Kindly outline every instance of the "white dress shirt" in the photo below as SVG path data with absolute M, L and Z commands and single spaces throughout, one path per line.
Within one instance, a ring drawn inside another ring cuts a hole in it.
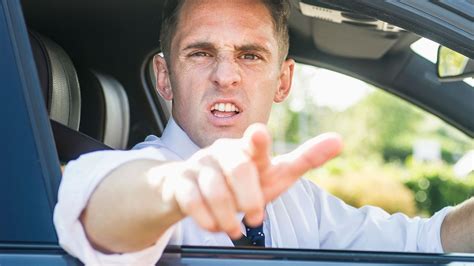
M 443 253 L 439 234 L 441 224 L 450 207 L 444 208 L 429 219 L 423 218 L 410 218 L 400 213 L 392 215 L 377 207 L 354 208 L 326 192 L 309 180 L 303 178 L 298 181 L 286 192 L 272 202 L 267 204 L 263 227 L 265 235 L 265 243 L 266 247 L 291 248 L 395 251 Z M 152 265 L 158 260 L 167 244 L 217 246 L 234 246 L 226 233 L 211 233 L 201 228 L 189 217 L 182 220 L 169 229 L 153 246 L 138 252 L 119 254 L 104 254 L 94 249 L 89 242 L 79 218 L 97 184 L 110 172 L 123 163 L 138 159 L 185 160 L 199 149 L 179 126 L 171 118 L 161 138 L 150 136 L 143 142 L 137 145 L 130 151 L 105 151 L 89 153 L 68 164 L 64 172 L 58 196 L 58 202 L 55 209 L 54 220 L 60 244 L 65 250 L 87 264 L 129 264 Z

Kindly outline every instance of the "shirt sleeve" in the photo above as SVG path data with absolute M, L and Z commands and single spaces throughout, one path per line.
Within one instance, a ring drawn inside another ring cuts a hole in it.
M 89 242 L 79 218 L 89 199 L 96 187 L 107 174 L 117 167 L 127 162 L 142 159 L 146 159 L 165 160 L 164 156 L 158 149 L 152 148 L 144 148 L 146 149 L 127 151 L 103 151 L 90 153 L 82 156 L 78 159 L 69 163 L 65 168 L 58 194 L 58 202 L 55 208 L 54 215 L 54 223 L 58 235 L 59 243 L 69 254 L 76 257 L 87 265 L 153 265 L 157 262 L 173 233 L 174 227 L 169 228 L 159 240 L 152 246 L 143 250 L 136 252 L 120 254 L 105 254 L 94 249 Z
M 380 208 L 371 206 L 366 206 L 358 209 L 346 204 L 341 200 L 335 197 L 313 184 L 311 184 L 311 188 L 315 196 L 314 203 L 319 219 L 320 247 L 323 249 L 339 249 L 362 250 L 418 252 L 443 253 L 440 235 L 442 221 L 453 207 L 445 207 L 430 218 L 423 218 L 417 217 L 411 218 L 401 213 L 397 213 L 391 215 Z

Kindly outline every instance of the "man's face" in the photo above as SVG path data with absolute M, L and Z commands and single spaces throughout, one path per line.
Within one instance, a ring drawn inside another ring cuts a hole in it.
M 210 145 L 218 138 L 239 138 L 250 124 L 257 122 L 267 123 L 273 101 L 279 102 L 285 99 L 290 89 L 294 63 L 291 59 L 281 63 L 281 56 L 270 13 L 263 4 L 252 0 L 233 1 L 223 0 L 211 0 L 209 1 L 187 1 L 181 12 L 175 35 L 172 41 L 170 56 L 171 64 L 165 72 L 161 71 L 166 67 L 162 58 L 155 60 L 158 82 L 158 89 L 164 98 L 173 100 L 172 114 L 175 120 L 198 146 L 203 147 Z M 165 73 L 166 79 L 160 79 L 160 73 Z

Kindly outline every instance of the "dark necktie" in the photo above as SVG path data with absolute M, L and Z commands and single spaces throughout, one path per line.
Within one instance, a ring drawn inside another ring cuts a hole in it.
M 263 232 L 263 224 L 260 225 L 256 227 L 251 227 L 245 224 L 247 237 L 249 239 L 252 246 L 257 246 L 264 247 L 265 245 L 265 236 Z

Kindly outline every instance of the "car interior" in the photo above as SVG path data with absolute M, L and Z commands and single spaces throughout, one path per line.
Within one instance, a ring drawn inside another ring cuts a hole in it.
M 1 28 L 5 43 L 14 45 L 8 48 L 9 60 L 1 60 L 3 77 L 16 74 L 10 81 L 12 90 L 2 96 L 4 109 L 16 112 L 9 122 L 15 130 L 5 130 L 3 137 L 7 145 L 4 153 L 14 162 L 10 165 L 2 164 L 7 174 L 1 179 L 3 210 L 10 217 L 1 220 L 0 233 L 3 239 L 0 245 L 2 262 L 23 255 L 27 265 L 35 263 L 40 257 L 53 259 L 56 255 L 60 257 L 61 265 L 81 264 L 59 247 L 53 224 L 53 211 L 61 176 L 56 158 L 63 164 L 91 151 L 113 149 L 129 149 L 151 134 L 160 136 L 170 116 L 170 103 L 163 101 L 155 90 L 151 62 L 154 55 L 160 52 L 159 33 L 163 1 L 156 0 L 128 1 L 100 0 L 67 1 L 53 0 L 0 1 L 5 29 Z M 438 78 L 436 66 L 410 49 L 411 44 L 423 37 L 434 41 L 474 59 L 473 1 L 421 0 L 378 1 L 366 0 L 290 0 L 292 9 L 289 21 L 290 39 L 290 57 L 301 63 L 327 69 L 357 78 L 399 97 L 437 116 L 472 138 L 474 134 L 474 88 L 461 80 L 446 82 Z M 190 246 L 169 246 L 160 262 L 164 265 L 188 264 L 193 265 L 238 265 L 262 263 L 287 263 L 293 265 L 307 265 L 309 260 L 317 265 L 378 264 L 402 265 L 413 264 L 447 264 L 455 261 L 472 262 L 474 257 L 454 254 L 388 253 L 325 250 L 267 249 L 252 249 Z M 41 101 L 45 102 L 58 155 L 54 151 L 49 124 Z M 30 47 L 35 61 L 31 60 Z M 34 65 L 38 75 L 34 76 Z
M 66 162 L 85 152 L 102 149 L 128 149 L 151 134 L 160 135 L 170 114 L 169 103 L 165 103 L 153 88 L 153 76 L 149 66 L 153 56 L 159 52 L 159 36 L 162 1 L 144 0 L 138 4 L 126 1 L 91 1 L 68 2 L 56 0 L 34 1 L 21 1 L 40 82 L 50 117 L 60 160 Z M 290 33 L 290 57 L 299 62 L 325 68 L 358 78 L 405 99 L 438 116 L 473 138 L 474 130 L 474 106 L 470 100 L 474 99 L 474 90 L 464 82 L 441 82 L 437 77 L 433 64 L 413 52 L 410 47 L 427 29 L 408 24 L 398 17 L 387 17 L 390 24 L 375 17 L 375 10 L 357 1 L 309 1 L 291 0 Z M 468 56 L 474 57 L 472 45 L 463 46 L 447 39 L 445 43 L 461 50 Z M 443 44 L 442 36 L 434 34 L 425 34 Z

